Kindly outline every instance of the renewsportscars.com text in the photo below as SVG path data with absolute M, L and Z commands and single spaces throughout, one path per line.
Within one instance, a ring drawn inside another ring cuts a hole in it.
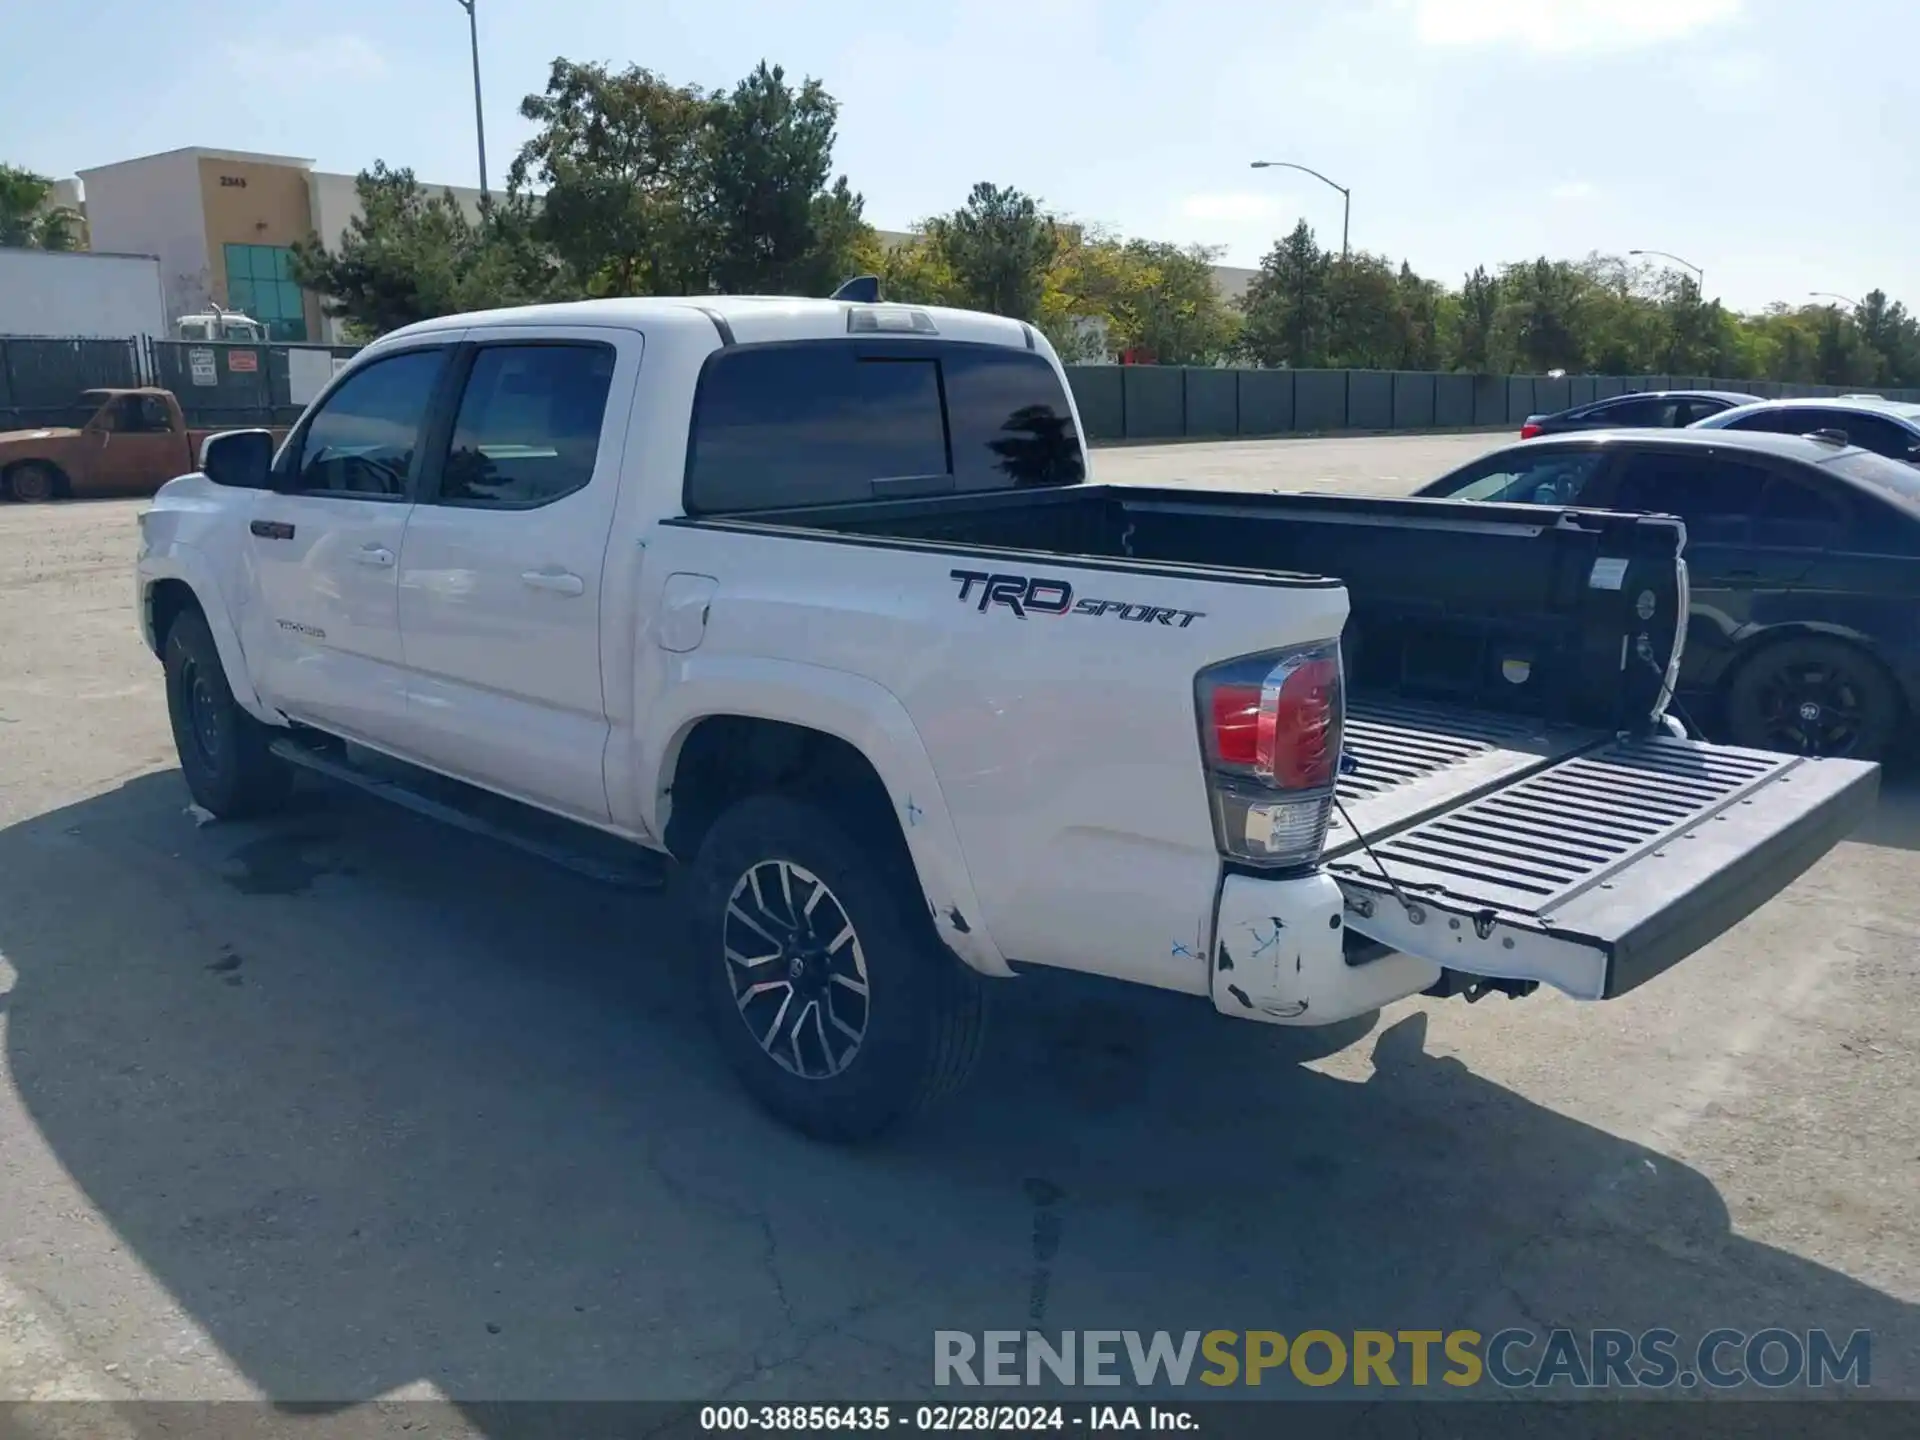
M 1365 1388 L 1442 1386 L 1540 1390 L 1843 1387 L 1863 1390 L 1871 1385 L 1871 1332 L 1768 1328 L 1750 1332 L 1720 1327 L 1692 1339 L 1660 1327 L 1637 1333 L 1619 1329 L 1505 1329 L 1485 1335 L 1474 1330 L 1234 1331 L 937 1331 L 934 1338 L 934 1384 L 945 1387 L 1090 1386 L 1258 1387 L 1267 1384 Z

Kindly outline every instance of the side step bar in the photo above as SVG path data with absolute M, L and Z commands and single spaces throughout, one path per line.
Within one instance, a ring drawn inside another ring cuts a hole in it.
M 599 883 L 626 890 L 658 890 L 665 885 L 668 863 L 654 852 L 490 792 L 381 756 L 363 768 L 334 748 L 316 748 L 290 736 L 274 739 L 270 752 L 291 765 L 397 805 L 422 816 L 505 845 Z

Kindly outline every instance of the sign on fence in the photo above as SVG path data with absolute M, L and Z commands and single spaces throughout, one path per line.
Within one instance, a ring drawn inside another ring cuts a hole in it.
M 215 351 L 196 348 L 188 352 L 191 381 L 196 386 L 216 386 L 218 382 Z
M 229 371 L 236 374 L 242 373 L 253 374 L 258 373 L 259 359 L 257 352 L 249 349 L 233 349 L 228 352 Z
M 324 350 L 289 350 L 288 362 L 289 403 L 304 406 L 317 397 L 343 362 Z

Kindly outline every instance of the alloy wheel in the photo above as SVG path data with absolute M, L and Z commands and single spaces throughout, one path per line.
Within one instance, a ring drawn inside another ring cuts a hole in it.
M 766 860 L 752 866 L 736 882 L 728 898 L 722 929 L 723 959 L 739 1016 L 763 1051 L 787 1072 L 806 1080 L 825 1080 L 842 1074 L 858 1054 L 866 1035 L 870 1013 L 866 959 L 855 927 L 832 890 L 808 869 L 787 860 Z

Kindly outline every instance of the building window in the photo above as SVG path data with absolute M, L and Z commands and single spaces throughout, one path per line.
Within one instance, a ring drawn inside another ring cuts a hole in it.
M 224 245 L 229 307 L 264 323 L 271 339 L 290 342 L 305 342 L 308 338 L 303 293 L 292 277 L 292 251 L 289 247 L 240 244 Z

